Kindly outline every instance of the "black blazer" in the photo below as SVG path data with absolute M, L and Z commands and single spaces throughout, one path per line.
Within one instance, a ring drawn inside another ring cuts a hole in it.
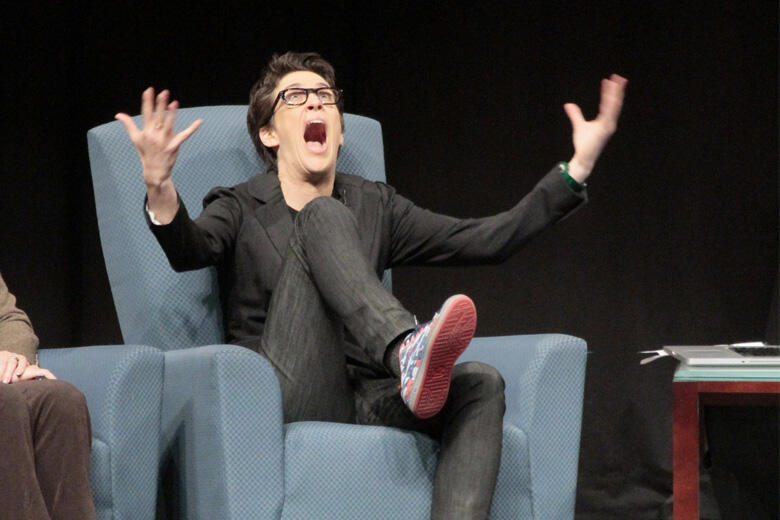
M 272 292 L 276 284 L 293 226 L 292 216 L 284 200 L 277 176 L 271 173 L 256 175 L 246 182 L 230 188 L 216 187 L 205 196 L 203 213 L 191 221 L 183 202 L 171 223 L 166 225 L 149 224 L 175 271 L 182 271 L 217 265 L 226 341 L 245 344 L 261 337 Z M 560 171 L 556 166 L 517 204 L 507 211 L 485 218 L 459 219 L 431 212 L 416 206 L 385 183 L 368 181 L 358 176 L 337 173 L 334 195 L 355 213 L 365 254 L 380 278 L 385 269 L 400 265 L 466 265 L 502 262 L 548 226 L 566 216 L 587 200 L 585 192 L 574 193 L 563 181 Z

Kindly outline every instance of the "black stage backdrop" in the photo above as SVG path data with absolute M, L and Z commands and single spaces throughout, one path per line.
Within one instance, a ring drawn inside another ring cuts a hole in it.
M 587 339 L 589 351 L 577 511 L 578 519 L 659 518 L 671 491 L 671 378 L 675 362 L 667 360 L 639 367 L 637 351 L 671 343 L 729 342 L 764 338 L 778 271 L 778 34 L 777 2 L 568 2 L 402 3 L 389 7 L 347 0 L 340 2 L 302 2 L 234 8 L 227 2 L 173 6 L 155 2 L 29 3 L 2 17 L 3 98 L 0 270 L 31 317 L 44 347 L 121 343 L 103 263 L 95 219 L 85 135 L 89 128 L 111 120 L 116 111 L 139 112 L 141 90 L 150 85 L 170 89 L 183 106 L 246 103 L 248 90 L 272 52 L 316 49 L 335 64 L 348 111 L 375 117 L 383 123 L 389 182 L 422 206 L 458 216 L 484 216 L 512 206 L 554 163 L 571 157 L 570 127 L 561 105 L 578 101 L 589 118 L 597 112 L 599 79 L 615 71 L 631 79 L 619 129 L 590 178 L 590 205 L 548 232 L 503 265 L 477 268 L 397 268 L 394 279 L 397 294 L 417 316 L 429 316 L 450 293 L 465 292 L 473 297 L 479 310 L 479 336 L 561 331 Z

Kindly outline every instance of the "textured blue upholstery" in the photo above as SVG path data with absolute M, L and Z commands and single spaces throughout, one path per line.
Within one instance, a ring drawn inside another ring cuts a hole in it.
M 92 430 L 91 483 L 98 519 L 147 520 L 154 517 L 157 492 L 158 451 L 164 359 L 161 350 L 145 346 L 122 345 L 51 349 L 40 349 L 39 362 L 61 378 L 72 383 L 85 394 L 90 413 Z
M 438 444 L 423 435 L 390 428 L 307 422 L 282 425 L 280 391 L 272 368 L 261 356 L 244 348 L 220 344 L 222 337 L 214 269 L 178 274 L 173 272 L 142 217 L 144 190 L 139 161 L 120 123 L 114 122 L 89 130 L 88 141 L 100 231 L 108 273 L 125 342 L 153 344 L 166 350 L 162 421 L 162 448 L 176 468 L 178 511 L 185 518 L 262 519 L 266 518 L 305 519 L 396 518 L 400 510 L 409 518 L 427 518 Z M 504 428 L 504 453 L 491 517 L 498 519 L 569 519 L 573 518 L 585 361 L 585 342 L 579 339 L 556 334 L 475 339 L 462 360 L 481 360 L 497 366 L 506 380 L 508 408 Z M 174 172 L 176 185 L 192 216 L 200 213 L 202 196 L 214 185 L 230 186 L 263 170 L 245 130 L 246 106 L 180 108 L 176 127 L 183 128 L 199 117 L 205 123 L 182 147 Z M 357 115 L 345 114 L 345 142 L 337 169 L 376 180 L 385 180 L 381 127 L 376 121 Z M 388 272 L 384 283 L 391 286 Z
M 571 519 L 574 513 L 586 356 L 586 343 L 579 338 L 558 334 L 531 335 L 475 338 L 459 361 L 477 360 L 496 366 L 506 382 L 505 446 L 507 424 L 525 433 L 527 438 L 528 476 L 530 483 L 523 480 L 526 476 L 505 474 L 508 461 L 505 452 L 502 457 L 502 466 L 493 511 L 496 518 Z M 504 516 L 504 510 L 499 514 L 495 507 L 516 499 L 515 490 L 530 488 L 533 516 Z

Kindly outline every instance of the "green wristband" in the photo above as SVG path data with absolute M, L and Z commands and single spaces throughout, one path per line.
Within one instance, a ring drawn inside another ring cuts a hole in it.
M 560 162 L 558 165 L 563 179 L 567 186 L 575 192 L 580 192 L 588 185 L 585 183 L 580 183 L 570 176 L 569 171 L 569 166 L 568 162 Z

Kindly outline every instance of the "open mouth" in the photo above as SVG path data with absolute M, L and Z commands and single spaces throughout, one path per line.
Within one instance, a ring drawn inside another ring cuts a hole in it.
M 319 152 L 325 149 L 325 145 L 327 140 L 326 125 L 324 121 L 315 119 L 307 122 L 304 132 L 304 140 L 308 149 L 313 152 Z

